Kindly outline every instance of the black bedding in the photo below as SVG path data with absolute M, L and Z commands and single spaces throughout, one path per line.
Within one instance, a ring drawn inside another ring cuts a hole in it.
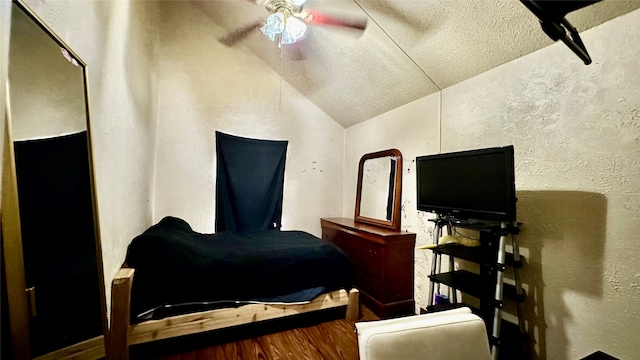
M 266 230 L 243 234 L 224 232 L 205 234 L 194 232 L 184 220 L 173 217 L 166 217 L 133 240 L 128 249 L 126 264 L 136 270 L 133 282 L 131 304 L 131 315 L 134 322 L 184 312 L 224 306 L 235 306 L 253 302 L 308 302 L 321 293 L 341 289 L 350 289 L 352 281 L 351 263 L 345 254 L 333 244 L 301 231 Z

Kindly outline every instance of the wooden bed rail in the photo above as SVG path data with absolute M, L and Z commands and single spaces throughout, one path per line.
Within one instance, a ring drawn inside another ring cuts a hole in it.
M 129 358 L 129 339 L 130 317 L 130 308 L 131 290 L 134 273 L 134 269 L 126 268 L 121 268 L 116 274 L 112 282 L 110 334 L 109 339 L 110 341 L 108 353 L 112 359 L 121 359 L 125 360 Z
M 355 322 L 359 315 L 359 291 L 355 288 L 348 292 L 344 290 L 339 290 L 318 296 L 309 303 L 288 305 L 249 304 L 235 308 L 219 309 L 174 316 L 157 320 L 150 320 L 135 324 L 130 324 L 130 309 L 131 289 L 134 273 L 134 269 L 122 268 L 117 273 L 112 283 L 112 291 L 110 333 L 110 359 L 125 360 L 129 358 L 129 346 L 142 343 L 230 327 L 245 324 L 343 306 L 346 306 L 346 321 Z
M 359 290 L 353 287 L 349 292 L 348 296 L 348 300 L 345 319 L 352 324 L 356 322 L 359 318 L 360 312 Z

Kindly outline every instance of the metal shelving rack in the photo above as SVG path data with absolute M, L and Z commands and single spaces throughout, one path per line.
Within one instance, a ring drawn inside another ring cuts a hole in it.
M 513 325 L 502 319 L 503 298 L 507 297 L 516 300 L 517 324 L 519 339 L 512 339 L 510 343 L 527 338 L 522 311 L 522 303 L 525 298 L 521 280 L 520 272 L 524 259 L 520 254 L 516 235 L 520 232 L 520 223 L 474 222 L 465 221 L 439 216 L 429 221 L 434 221 L 431 271 L 427 312 L 437 311 L 458 306 L 467 306 L 458 302 L 456 289 L 480 300 L 480 307 L 471 310 L 484 319 L 487 326 L 493 359 L 498 360 L 499 349 L 508 345 L 501 336 L 501 326 Z M 438 244 L 443 232 L 445 226 L 448 234 L 457 228 L 471 229 L 479 232 L 480 247 L 471 247 L 455 244 Z M 451 287 L 451 304 L 434 304 L 436 286 L 439 290 L 440 285 Z M 455 270 L 454 263 L 455 258 L 466 260 L 480 265 L 479 273 L 463 270 Z M 504 283 L 504 275 L 508 267 L 514 270 L 514 284 Z M 448 255 L 450 271 L 441 273 L 442 255 Z M 510 239 L 512 249 L 511 253 L 505 250 Z

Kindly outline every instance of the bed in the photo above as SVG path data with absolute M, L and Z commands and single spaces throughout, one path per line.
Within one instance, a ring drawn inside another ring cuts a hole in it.
M 133 240 L 129 246 L 125 267 L 119 270 L 112 284 L 111 322 L 109 358 L 126 359 L 131 345 L 316 311 L 346 306 L 346 320 L 355 321 L 358 315 L 358 290 L 351 289 L 352 279 L 351 263 L 344 253 L 333 244 L 301 231 L 284 231 L 272 229 L 243 233 L 224 231 L 213 234 L 203 234 L 193 231 L 186 221 L 174 217 L 166 217 Z

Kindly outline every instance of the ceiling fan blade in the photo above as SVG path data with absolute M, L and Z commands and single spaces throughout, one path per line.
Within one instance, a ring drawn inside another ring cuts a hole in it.
M 254 30 L 259 27 L 263 24 L 261 20 L 258 20 L 253 23 L 249 24 L 231 32 L 226 35 L 218 40 L 223 44 L 227 46 L 232 46 L 245 38 Z
M 326 14 L 318 11 L 312 10 L 304 10 L 302 19 L 306 22 L 310 24 L 324 25 L 337 26 L 341 26 L 361 30 L 365 30 L 367 23 L 367 17 L 339 17 L 331 15 Z

